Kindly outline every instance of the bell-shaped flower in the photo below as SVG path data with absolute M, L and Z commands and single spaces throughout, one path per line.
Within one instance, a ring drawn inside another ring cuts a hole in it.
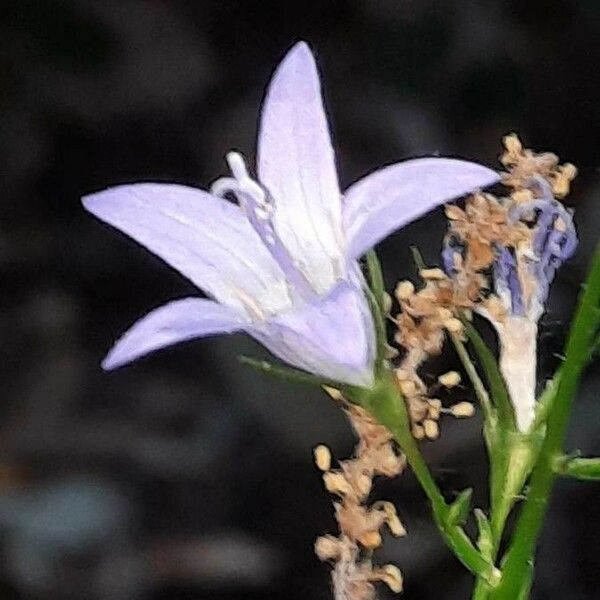
M 288 53 L 273 77 L 264 102 L 258 142 L 257 180 L 251 177 L 240 154 L 230 153 L 227 158 L 233 176 L 216 180 L 210 192 L 172 184 L 143 183 L 118 186 L 83 198 L 85 209 L 120 230 L 168 263 L 214 299 L 190 298 L 176 300 L 148 313 L 125 333 L 102 362 L 105 369 L 115 368 L 150 352 L 192 338 L 244 330 L 287 363 L 323 377 L 351 385 L 368 386 L 372 383 L 375 357 L 375 330 L 363 287 L 364 283 L 357 260 L 385 236 L 449 200 L 498 181 L 497 173 L 478 164 L 447 158 L 423 158 L 390 165 L 353 184 L 342 197 L 315 61 L 307 45 L 300 42 Z

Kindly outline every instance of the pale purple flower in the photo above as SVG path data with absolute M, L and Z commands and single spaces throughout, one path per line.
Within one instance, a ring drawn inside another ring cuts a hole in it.
M 227 158 L 233 176 L 216 180 L 210 192 L 172 184 L 145 183 L 119 186 L 83 198 L 84 207 L 97 217 L 124 232 L 183 274 L 215 300 L 188 298 L 174 301 L 147 314 L 124 334 L 102 363 L 105 369 L 115 368 L 150 352 L 189 339 L 220 333 L 246 331 L 287 363 L 326 378 L 353 385 L 369 386 L 372 382 L 375 353 L 374 328 L 357 259 L 386 235 L 451 199 L 498 181 L 497 173 L 483 166 L 455 159 L 424 158 L 391 165 L 368 176 L 351 186 L 342 199 L 316 65 L 307 44 L 300 42 L 288 53 L 273 77 L 264 102 L 258 142 L 258 179 L 251 178 L 240 154 L 230 153 Z M 237 205 L 223 197 L 235 196 Z

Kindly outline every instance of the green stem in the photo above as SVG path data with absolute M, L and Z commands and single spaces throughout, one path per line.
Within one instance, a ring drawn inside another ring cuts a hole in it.
M 404 401 L 389 375 L 382 381 L 369 397 L 363 399 L 363 403 L 383 425 L 388 428 L 401 448 L 417 479 L 430 501 L 437 526 L 440 530 L 445 541 L 462 563 L 473 573 L 482 578 L 492 586 L 498 582 L 500 573 L 474 546 L 462 528 L 448 518 L 449 507 L 437 486 L 410 430 L 409 418 Z
M 500 586 L 489 594 L 490 600 L 513 600 L 526 597 L 527 592 L 524 588 L 528 571 L 533 563 L 535 548 L 547 510 L 550 495 L 556 475 L 554 469 L 557 458 L 561 456 L 574 397 L 581 375 L 590 355 L 590 348 L 594 341 L 600 320 L 600 247 L 594 259 L 591 272 L 583 292 L 568 342 L 565 361 L 562 367 L 557 393 L 547 418 L 547 429 L 538 460 L 532 474 L 528 496 L 516 526 L 511 544 L 503 562 L 503 576 Z
M 452 342 L 461 362 L 473 386 L 475 393 L 484 413 L 484 418 L 486 423 L 491 423 L 496 422 L 497 418 L 488 393 L 463 343 L 456 334 L 451 333 L 450 336 Z

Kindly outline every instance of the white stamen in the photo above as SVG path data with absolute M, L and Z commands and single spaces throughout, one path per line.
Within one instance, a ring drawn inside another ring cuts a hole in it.
M 236 152 L 229 152 L 226 157 L 228 164 L 241 192 L 246 193 L 255 201 L 257 205 L 262 206 L 266 205 L 266 194 L 261 186 L 249 176 L 244 159 L 240 153 Z
M 231 171 L 235 179 L 239 181 L 248 178 L 248 174 L 244 159 L 240 153 L 234 151 L 230 151 L 226 156 L 226 160 Z
M 211 193 L 220 197 L 224 197 L 228 193 L 232 193 L 237 196 L 240 203 L 244 201 L 243 196 L 248 196 L 256 206 L 268 209 L 269 205 L 265 191 L 257 182 L 250 177 L 243 156 L 237 152 L 229 152 L 226 156 L 226 160 L 233 176 L 220 178 L 213 182 L 211 186 Z

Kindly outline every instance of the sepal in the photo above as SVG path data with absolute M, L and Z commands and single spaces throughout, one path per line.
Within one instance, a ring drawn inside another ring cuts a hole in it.
M 459 493 L 457 497 L 452 504 L 448 507 L 447 518 L 448 525 L 463 525 L 466 521 L 470 510 L 471 504 L 472 492 L 473 492 L 472 488 L 467 488 Z
M 264 360 L 260 360 L 250 357 L 241 354 L 238 358 L 240 362 L 253 368 L 256 370 L 268 375 L 291 382 L 318 387 L 330 387 L 338 389 L 357 391 L 357 392 L 364 389 L 347 385 L 337 381 L 329 380 L 307 372 L 287 367 L 279 366 Z
M 494 539 L 492 529 L 489 521 L 483 510 L 476 508 L 474 510 L 474 514 L 478 528 L 478 533 L 477 546 L 483 557 L 491 562 L 493 561 L 494 547 Z
M 382 271 L 380 263 L 376 253 L 373 249 L 366 253 L 366 268 L 369 287 L 365 288 L 365 293 L 370 306 L 375 327 L 377 344 L 376 373 L 379 375 L 385 370 L 385 365 L 388 359 L 389 351 L 390 347 L 387 343 L 386 322 L 386 315 L 388 308 L 386 305 L 386 295 Z

